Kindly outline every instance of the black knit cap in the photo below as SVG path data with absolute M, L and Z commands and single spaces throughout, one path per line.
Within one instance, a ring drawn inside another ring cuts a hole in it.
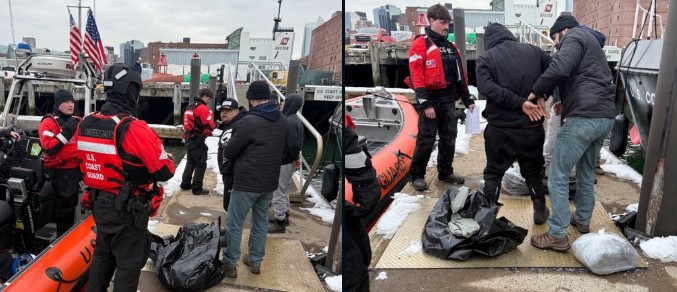
M 58 108 L 60 104 L 61 104 L 68 101 L 75 101 L 75 100 L 71 92 L 67 90 L 61 89 L 54 93 L 54 108 Z
M 270 90 L 269 86 L 265 81 L 261 80 L 257 81 L 255 81 L 251 83 L 248 89 L 246 94 L 246 98 L 249 100 L 256 99 L 266 99 L 266 100 L 270 98 Z
M 557 33 L 567 28 L 571 28 L 578 27 L 579 25 L 578 21 L 571 15 L 562 15 L 558 17 L 553 25 L 550 30 L 550 36 L 551 38 Z

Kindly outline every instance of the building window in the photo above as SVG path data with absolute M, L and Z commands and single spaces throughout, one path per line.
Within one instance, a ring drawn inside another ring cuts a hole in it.
M 266 56 L 259 56 L 259 60 L 264 61 L 266 60 Z

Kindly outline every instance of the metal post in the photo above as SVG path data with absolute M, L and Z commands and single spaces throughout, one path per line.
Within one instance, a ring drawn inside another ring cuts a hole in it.
M 466 34 L 465 30 L 464 9 L 462 8 L 453 8 L 454 33 L 455 37 L 455 42 L 461 55 L 461 63 L 465 69 L 466 67 L 465 57 L 466 53 Z
M 18 44 L 16 43 L 14 30 L 13 21 L 13 15 L 12 11 L 11 0 L 8 0 L 9 8 L 10 21 L 12 33 L 12 40 L 15 46 L 14 53 L 15 64 L 14 65 L 16 73 L 20 73 L 18 71 L 19 66 L 17 54 Z
M 337 198 L 337 204 L 335 210 L 334 220 L 332 226 L 328 248 L 327 256 L 325 262 L 325 268 L 330 269 L 333 273 L 337 274 L 341 271 L 342 255 L 342 242 L 341 238 L 342 224 L 342 207 L 344 203 L 343 196 L 339 195 Z M 341 188 L 341 194 L 343 194 L 344 186 L 342 183 Z
M 286 93 L 289 94 L 297 93 L 298 80 L 298 76 L 300 69 L 301 64 L 299 60 L 291 60 L 290 62 L 288 74 L 287 79 L 286 89 Z
M 35 115 L 35 87 L 32 81 L 28 81 L 26 84 L 28 89 L 28 115 Z
M 0 108 L 4 108 L 6 99 L 5 93 L 4 76 L 0 76 Z
M 656 96 L 647 149 L 637 219 L 635 229 L 642 231 L 651 236 L 668 236 L 677 234 L 677 212 L 673 209 L 677 204 L 677 180 L 671 179 L 665 174 L 677 174 L 677 140 L 677 119 L 674 118 L 677 113 L 677 77 L 675 73 L 677 69 L 677 17 L 669 17 L 661 55 L 661 60 L 657 83 Z M 677 15 L 677 0 L 670 0 L 668 15 Z
M 215 76 L 211 76 L 210 74 L 208 82 L 208 87 L 214 96 L 216 96 L 217 81 L 217 77 Z M 217 98 L 212 98 L 210 101 L 209 105 L 208 103 L 208 108 L 212 109 L 216 113 L 215 106 Z
M 378 56 L 378 51 L 374 42 L 372 40 L 369 44 L 369 50 L 371 62 L 372 77 L 374 85 L 375 86 L 382 86 L 380 68 L 380 59 Z
M 173 125 L 180 125 L 181 123 L 181 102 L 182 102 L 180 85 L 179 84 L 175 84 L 173 90 L 174 88 L 173 97 L 173 111 L 174 121 Z
M 191 59 L 190 78 L 190 90 L 189 103 L 192 104 L 195 98 L 201 98 L 197 96 L 199 92 L 200 76 L 201 59 L 196 52 Z

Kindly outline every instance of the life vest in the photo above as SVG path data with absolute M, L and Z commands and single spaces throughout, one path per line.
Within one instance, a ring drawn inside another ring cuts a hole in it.
M 190 137 L 191 138 L 195 138 L 201 136 L 204 130 L 204 126 L 201 121 L 199 117 L 195 117 L 195 111 L 198 106 L 203 105 L 207 105 L 201 100 L 197 100 L 187 106 L 183 119 L 184 138 Z
M 77 146 L 78 156 L 81 160 L 80 168 L 83 174 L 84 183 L 89 187 L 111 193 L 118 194 L 121 187 L 132 180 L 136 186 L 150 182 L 150 176 L 139 159 L 122 151 L 122 141 L 117 138 L 129 133 L 118 133 L 120 127 L 135 120 L 135 118 L 126 114 L 108 116 L 95 112 L 85 117 L 79 125 Z
M 51 169 L 72 168 L 78 167 L 79 163 L 77 159 L 77 145 L 72 137 L 68 142 L 64 144 L 57 154 L 53 155 L 48 154 L 45 152 L 43 159 L 43 163 L 45 168 Z M 46 119 L 52 119 L 57 126 L 55 135 L 59 135 L 61 131 L 62 127 L 60 123 L 56 116 L 52 114 L 46 114 L 41 121 L 41 123 Z M 83 119 L 74 115 L 73 117 L 81 121 Z
M 445 74 L 444 65 L 442 58 L 442 54 L 439 47 L 426 35 L 417 37 L 413 42 L 425 42 L 425 52 L 423 51 L 412 52 L 409 61 L 412 62 L 422 59 L 424 60 L 423 76 L 418 76 L 424 81 L 426 90 L 440 90 L 445 88 L 451 83 L 446 79 L 455 80 L 461 80 L 465 83 L 467 83 L 467 78 L 463 66 L 459 61 L 461 57 L 457 47 L 452 41 L 450 43 L 455 52 L 458 54 L 456 62 L 456 74 L 459 76 L 448 76 L 451 78 L 446 78 Z M 411 77 L 405 78 L 405 83 L 411 88 L 417 88 Z M 419 74 L 421 73 L 413 72 L 411 74 Z M 456 99 L 461 98 L 457 94 Z M 418 40 L 418 38 L 422 38 L 422 40 Z M 421 57 L 425 54 L 425 58 Z

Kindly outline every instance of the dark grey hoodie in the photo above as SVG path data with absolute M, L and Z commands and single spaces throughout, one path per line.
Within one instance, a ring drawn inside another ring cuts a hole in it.
M 299 159 L 299 152 L 301 151 L 305 136 L 304 131 L 304 127 L 300 119 L 296 114 L 301 108 L 303 105 L 304 99 L 298 94 L 292 94 L 288 96 L 287 95 L 282 112 L 287 117 L 287 121 L 289 126 L 286 150 L 285 149 L 285 154 L 282 160 L 282 165 L 288 164 Z
M 507 28 L 500 24 L 495 23 L 489 25 L 485 31 L 485 54 L 477 59 L 476 73 L 479 93 L 487 97 L 486 117 L 490 125 L 499 127 L 512 128 L 524 128 L 539 125 L 542 121 L 533 122 L 522 112 L 521 107 L 531 92 L 531 88 L 538 78 L 548 67 L 551 57 L 539 48 L 526 44 L 518 43 L 512 33 Z

